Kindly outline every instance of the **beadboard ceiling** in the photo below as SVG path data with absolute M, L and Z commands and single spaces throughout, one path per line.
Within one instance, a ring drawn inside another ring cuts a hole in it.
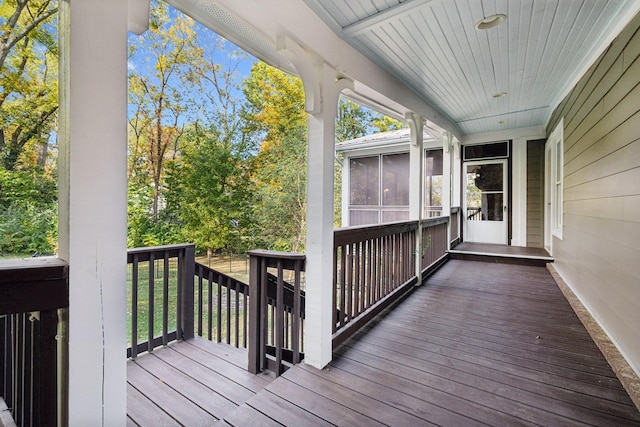
M 552 109 L 592 61 L 594 50 L 611 39 L 611 31 L 619 31 L 619 22 L 637 3 L 619 0 L 310 0 L 304 0 L 337 35 L 377 64 L 404 82 L 457 124 L 463 134 L 471 134 L 544 125 Z M 494 14 L 503 14 L 507 16 L 503 24 L 488 30 L 477 30 L 474 25 L 483 18 Z M 499 98 L 493 96 L 501 93 L 507 93 Z

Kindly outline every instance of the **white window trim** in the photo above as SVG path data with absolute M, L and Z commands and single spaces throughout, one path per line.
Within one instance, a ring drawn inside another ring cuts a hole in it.
M 563 238 L 563 193 L 564 185 L 563 181 L 564 177 L 564 164 L 563 117 L 549 136 L 548 143 L 550 145 L 551 165 L 551 182 L 549 186 L 551 191 L 550 197 L 551 207 L 551 214 L 549 219 L 551 224 L 552 235 L 562 240 Z

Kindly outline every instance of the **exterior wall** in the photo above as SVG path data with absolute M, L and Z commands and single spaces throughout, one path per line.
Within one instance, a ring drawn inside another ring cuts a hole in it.
M 548 135 L 564 116 L 564 198 L 563 239 L 552 238 L 556 269 L 607 333 L 636 372 L 640 372 L 640 133 L 640 14 L 634 18 L 605 51 L 555 110 L 547 126 Z
M 527 196 L 526 205 L 527 214 L 526 218 L 527 242 L 527 247 L 533 247 L 542 248 L 544 244 L 544 176 L 544 140 L 534 140 L 532 141 L 527 141 L 527 177 L 526 192 Z

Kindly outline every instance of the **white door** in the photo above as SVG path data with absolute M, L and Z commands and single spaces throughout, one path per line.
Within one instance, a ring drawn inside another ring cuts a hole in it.
M 468 242 L 500 244 L 507 244 L 507 229 L 508 225 L 507 216 L 507 160 L 491 160 L 479 162 L 468 162 L 464 164 L 465 186 L 465 231 L 464 240 Z

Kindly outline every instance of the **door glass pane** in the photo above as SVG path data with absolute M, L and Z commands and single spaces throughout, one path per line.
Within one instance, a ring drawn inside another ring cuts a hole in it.
M 373 157 L 358 158 L 350 160 L 350 205 L 379 205 L 379 156 L 371 156 Z
M 409 206 L 409 153 L 403 153 L 403 154 L 383 155 L 383 205 L 388 206 Z
M 482 165 L 476 166 L 475 184 L 477 188 L 484 192 L 489 191 L 503 191 L 503 164 L 484 164 Z
M 467 165 L 466 169 L 467 177 L 466 199 L 467 201 L 467 219 L 471 221 L 502 221 L 504 213 L 503 174 L 503 164 L 486 164 L 482 165 Z

